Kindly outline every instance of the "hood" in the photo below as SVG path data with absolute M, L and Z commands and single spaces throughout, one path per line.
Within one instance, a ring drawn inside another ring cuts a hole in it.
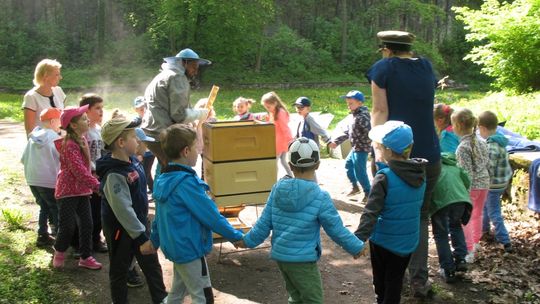
M 174 191 L 181 182 L 191 174 L 197 174 L 192 169 L 186 166 L 182 166 L 183 171 L 174 171 L 160 174 L 159 177 L 154 180 L 154 186 L 152 195 L 156 202 L 162 203 L 166 203 L 168 198 L 171 197 L 172 192 Z
M 171 70 L 175 72 L 180 74 L 184 74 L 185 73 L 185 69 L 184 68 L 181 64 L 181 61 L 179 60 L 168 60 L 164 62 L 163 62 L 161 66 L 162 70 Z
M 402 179 L 409 185 L 416 188 L 421 187 L 425 180 L 425 167 L 428 161 L 424 159 L 414 158 L 406 161 L 394 160 L 390 161 L 388 164 L 391 170 Z
M 316 182 L 301 179 L 291 178 L 287 178 L 285 179 L 281 179 L 276 185 L 273 190 L 274 202 L 274 206 L 288 212 L 294 212 L 302 209 L 307 205 L 314 201 L 321 191 Z
M 444 165 L 456 166 L 457 165 L 457 161 L 456 157 L 454 153 L 444 152 L 446 153 L 441 153 L 441 158 L 443 166 Z
M 121 160 L 112 157 L 110 153 L 108 153 L 108 154 L 104 156 L 96 161 L 96 173 L 102 180 L 109 170 L 113 168 L 118 169 L 124 167 L 129 167 L 132 163 Z M 134 159 L 131 160 L 134 161 Z
M 30 133 L 29 138 L 31 140 L 38 145 L 41 146 L 47 145 L 51 143 L 57 139 L 59 139 L 59 135 L 52 130 L 38 127 L 37 127 Z
M 493 142 L 497 143 L 500 146 L 504 148 L 506 148 L 507 145 L 509 141 L 504 135 L 496 133 L 488 137 L 487 141 L 488 143 Z

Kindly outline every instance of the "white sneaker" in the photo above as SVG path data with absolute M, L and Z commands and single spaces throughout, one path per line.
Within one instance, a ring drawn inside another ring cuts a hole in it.
M 469 264 L 475 263 L 474 262 L 475 256 L 474 251 L 475 250 L 468 252 L 466 256 L 465 257 L 465 261 Z

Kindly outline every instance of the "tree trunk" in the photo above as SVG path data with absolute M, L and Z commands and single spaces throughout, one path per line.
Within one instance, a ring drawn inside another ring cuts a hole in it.
M 342 65 L 344 65 L 346 60 L 347 52 L 348 36 L 347 23 L 348 25 L 347 6 L 347 0 L 341 0 L 341 18 L 342 22 L 341 35 L 341 56 L 340 60 Z
M 106 8 L 106 4 L 105 0 L 97 0 L 98 7 L 97 22 L 97 37 L 96 54 L 96 58 L 98 62 L 103 59 L 105 39 L 105 32 Z

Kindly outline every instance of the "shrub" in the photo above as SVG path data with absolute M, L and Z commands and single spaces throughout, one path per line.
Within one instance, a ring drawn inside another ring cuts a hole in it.
M 21 211 L 14 209 L 2 209 L 2 215 L 6 224 L 8 230 L 11 231 L 20 230 L 24 230 L 28 229 L 25 225 L 25 221 L 26 217 Z

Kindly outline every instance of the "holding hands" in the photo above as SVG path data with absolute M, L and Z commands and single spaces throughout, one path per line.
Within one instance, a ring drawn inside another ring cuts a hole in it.
M 365 243 L 363 248 L 362 248 L 360 252 L 353 256 L 354 259 L 358 259 L 363 256 L 366 256 L 369 251 L 368 248 L 367 243 Z
M 243 248 L 247 248 L 247 247 L 244 242 L 243 240 L 240 240 L 233 243 L 233 244 L 236 249 Z
M 145 242 L 145 243 L 141 245 L 139 249 L 140 249 L 141 254 L 146 255 L 148 255 L 156 253 L 157 251 L 153 246 L 152 242 L 149 240 Z

